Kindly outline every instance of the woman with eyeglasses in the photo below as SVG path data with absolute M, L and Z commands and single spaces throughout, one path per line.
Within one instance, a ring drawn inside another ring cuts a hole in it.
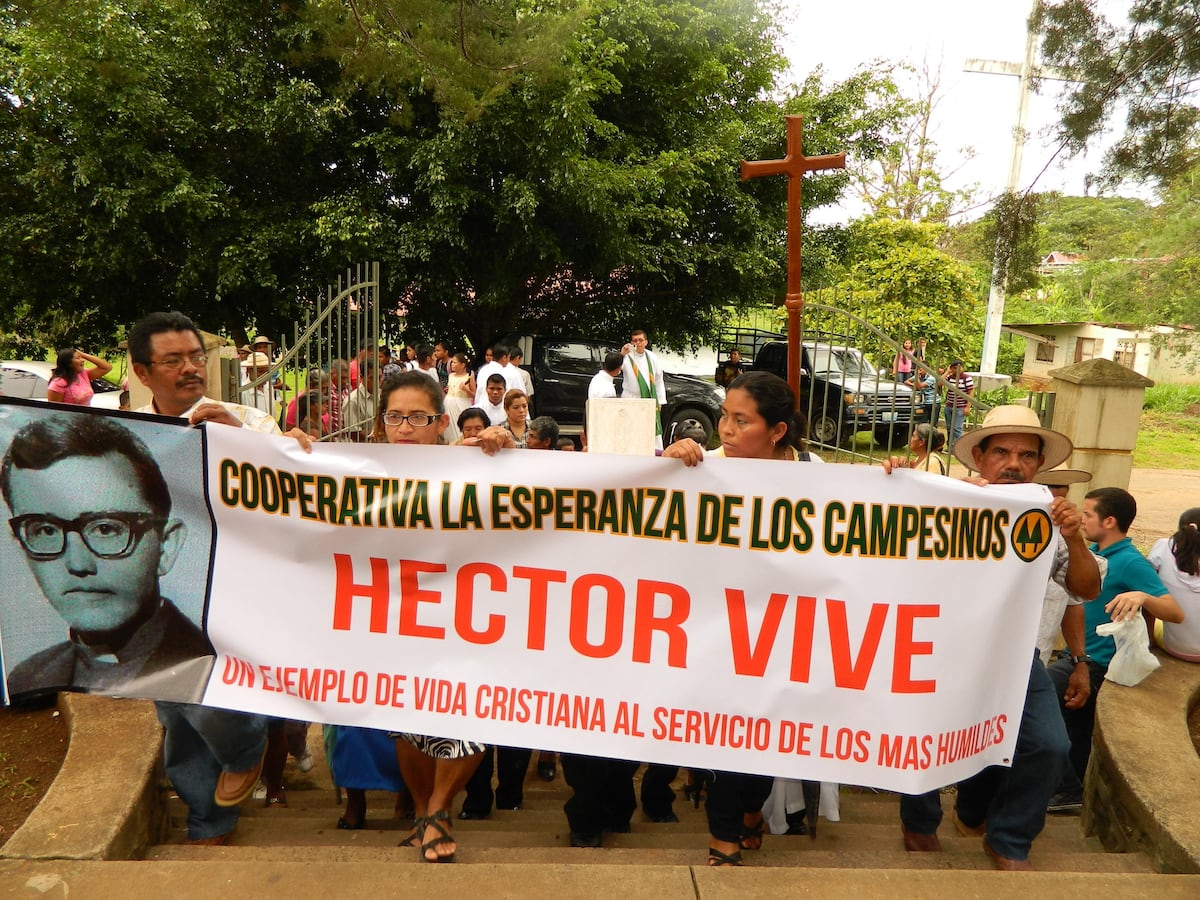
M 113 368 L 107 361 L 76 348 L 67 348 L 59 351 L 47 390 L 46 399 L 55 402 L 84 406 L 90 406 L 93 395 L 92 380 L 103 377 Z
M 418 845 L 421 859 L 426 862 L 454 862 L 457 846 L 451 827 L 450 805 L 480 763 L 486 745 L 470 741 L 402 733 L 396 735 L 396 752 L 401 774 L 412 796 L 416 818 L 413 831 L 400 846 Z M 381 411 L 375 428 L 374 440 L 396 445 L 434 445 L 442 443 L 442 436 L 449 422 L 440 385 L 422 372 L 409 371 L 388 378 L 381 387 L 379 405 Z M 491 454 L 501 447 L 513 447 L 511 438 L 501 427 L 492 427 L 466 442 L 481 447 Z

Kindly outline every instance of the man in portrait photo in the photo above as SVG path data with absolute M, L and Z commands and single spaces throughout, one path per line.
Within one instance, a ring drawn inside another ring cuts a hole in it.
M 42 413 L 17 430 L 0 464 L 0 491 L 11 513 L 8 524 L 47 603 L 66 624 L 65 639 L 20 661 L 7 676 L 10 697 L 65 689 L 195 702 L 202 695 L 215 654 L 203 631 L 160 591 L 160 578 L 172 571 L 188 535 L 185 524 L 172 516 L 172 498 L 158 464 L 142 440 L 115 419 L 89 413 Z

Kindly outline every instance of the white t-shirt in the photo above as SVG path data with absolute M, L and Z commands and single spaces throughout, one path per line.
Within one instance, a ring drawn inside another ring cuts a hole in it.
M 488 377 L 493 374 L 499 374 L 504 375 L 503 368 L 498 362 L 493 361 L 483 364 L 475 374 L 477 387 L 473 406 L 485 408 L 487 404 L 486 385 Z
M 1181 572 L 1177 567 L 1169 537 L 1156 541 L 1147 558 L 1157 572 L 1161 581 L 1171 595 L 1179 604 L 1185 615 L 1183 623 L 1163 622 L 1163 643 L 1166 650 L 1175 657 L 1194 662 L 1200 662 L 1200 576 Z
M 253 407 L 241 404 L 217 400 L 207 397 L 202 397 L 191 407 L 181 413 L 178 418 L 188 419 L 198 406 L 204 404 L 216 404 L 223 407 L 234 415 L 242 423 L 243 427 L 262 433 L 280 435 L 281 431 L 277 422 L 273 417 Z M 162 415 L 155 407 L 153 402 L 134 411 L 138 413 Z
M 588 399 L 597 398 L 616 398 L 615 381 L 615 377 L 602 369 L 594 375 L 590 383 L 587 395 Z
M 507 421 L 507 414 L 504 408 L 503 402 L 493 405 L 487 401 L 485 396 L 484 402 L 479 408 L 483 409 L 487 415 L 492 425 L 501 425 Z

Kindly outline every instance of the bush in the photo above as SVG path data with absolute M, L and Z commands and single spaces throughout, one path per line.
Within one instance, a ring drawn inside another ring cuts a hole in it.
M 1192 406 L 1200 403 L 1200 385 L 1190 384 L 1159 384 L 1148 388 L 1144 398 L 1143 409 L 1173 412 L 1185 412 Z

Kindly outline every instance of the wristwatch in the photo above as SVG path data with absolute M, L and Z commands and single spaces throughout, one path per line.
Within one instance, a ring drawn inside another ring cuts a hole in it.
M 1073 665 L 1077 665 L 1081 663 L 1087 663 L 1091 662 L 1091 657 L 1085 653 L 1077 656 L 1073 655 L 1070 658 Z

